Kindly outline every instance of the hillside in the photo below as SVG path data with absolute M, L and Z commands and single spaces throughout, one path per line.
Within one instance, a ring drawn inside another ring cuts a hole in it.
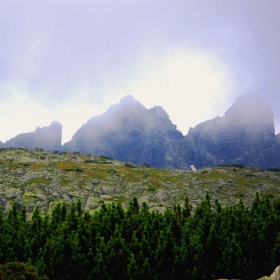
M 218 198 L 223 205 L 237 204 L 241 198 L 247 204 L 251 203 L 256 192 L 269 195 L 272 200 L 279 196 L 280 184 L 280 170 L 262 170 L 254 168 L 238 166 L 219 166 L 212 168 L 203 168 L 194 173 L 187 170 L 169 170 L 150 168 L 114 160 L 109 158 L 72 153 L 48 152 L 37 149 L 33 151 L 21 149 L 0 149 L 0 203 L 5 211 L 9 210 L 14 200 L 18 202 L 18 208 L 21 209 L 23 205 L 27 205 L 27 213 L 31 214 L 36 204 L 40 206 L 41 214 L 50 213 L 54 205 L 61 201 L 65 201 L 68 205 L 72 202 L 81 199 L 83 208 L 91 211 L 100 208 L 102 200 L 106 203 L 115 202 L 121 202 L 125 208 L 134 196 L 138 197 L 140 204 L 145 201 L 149 204 L 151 210 L 158 210 L 162 211 L 167 207 L 172 207 L 175 202 L 183 203 L 186 195 L 188 195 L 193 206 L 197 205 L 204 196 L 208 190 L 212 198 Z

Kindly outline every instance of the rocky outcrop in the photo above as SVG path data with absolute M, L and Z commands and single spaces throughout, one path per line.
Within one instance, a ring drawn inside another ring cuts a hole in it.
M 208 166 L 235 164 L 249 165 L 261 168 L 276 167 L 280 168 L 280 144 L 275 135 L 274 123 L 273 118 L 273 113 L 265 101 L 252 95 L 243 95 L 237 99 L 233 106 L 227 110 L 224 117 L 217 117 L 200 124 L 195 127 L 190 129 L 186 137 L 192 144 L 194 151 L 194 156 L 193 161 L 197 167 Z
M 201 169 L 194 173 L 186 170 L 166 170 L 144 167 L 118 161 L 108 158 L 62 152 L 48 152 L 37 149 L 33 151 L 20 149 L 7 149 L 0 150 L 0 205 L 6 213 L 11 208 L 13 201 L 17 201 L 19 210 L 25 205 L 29 216 L 37 204 L 42 214 L 50 213 L 52 209 L 58 202 L 65 201 L 68 205 L 80 199 L 84 209 L 91 211 L 98 209 L 102 203 L 121 202 L 125 208 L 134 196 L 138 197 L 140 204 L 144 202 L 148 203 L 150 209 L 162 211 L 169 207 L 173 207 L 174 203 L 184 204 L 185 197 L 188 195 L 193 208 L 203 199 L 208 190 L 213 200 L 217 197 L 223 205 L 237 204 L 241 197 L 246 205 L 251 204 L 257 191 L 273 199 L 278 196 L 280 189 L 280 170 L 261 170 L 254 168 L 235 166 L 208 168 Z
M 265 276 L 257 280 L 280 280 L 280 267 L 279 265 L 269 277 L 267 276 Z
M 5 148 L 7 146 L 2 142 L 0 140 L 0 148 Z
M 151 166 L 162 168 L 187 168 L 185 157 L 187 157 L 187 151 L 182 151 L 188 148 L 184 141 L 183 135 L 171 122 L 166 112 L 161 107 L 157 106 L 151 109 L 147 109 L 131 96 L 126 96 L 117 104 L 110 107 L 103 115 L 92 118 L 77 131 L 70 142 L 64 144 L 64 149 L 71 152 L 77 151 L 94 155 L 102 155 L 114 158 L 121 161 L 126 161 L 139 164 L 147 163 Z
M 39 127 L 33 132 L 20 134 L 9 140 L 5 144 L 6 147 L 21 148 L 32 150 L 36 148 L 40 148 L 49 151 L 61 150 L 62 130 L 62 126 L 59 122 L 53 121 L 50 126 L 41 128 Z

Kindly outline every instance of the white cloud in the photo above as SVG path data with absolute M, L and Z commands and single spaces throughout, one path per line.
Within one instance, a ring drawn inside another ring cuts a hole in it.
M 180 50 L 172 53 L 165 57 L 159 57 L 157 58 L 149 56 L 144 65 L 139 79 L 135 79 L 128 87 L 127 92 L 130 93 L 144 105 L 149 108 L 158 105 L 163 106 L 169 115 L 173 123 L 177 125 L 179 130 L 186 134 L 189 128 L 194 126 L 198 123 L 214 117 L 218 114 L 223 114 L 228 105 L 228 96 L 233 87 L 233 80 L 231 80 L 229 71 L 216 57 L 200 52 L 191 52 Z

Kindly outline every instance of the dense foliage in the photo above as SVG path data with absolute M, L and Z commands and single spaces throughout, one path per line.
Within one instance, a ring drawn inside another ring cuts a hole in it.
M 15 203 L 7 215 L 0 211 L 0 263 L 18 262 L 24 262 L 39 268 L 41 274 L 45 274 L 51 279 L 195 279 L 232 278 L 255 279 L 271 272 L 280 262 L 280 198 L 272 203 L 267 197 L 262 197 L 257 193 L 251 207 L 245 206 L 241 200 L 238 205 L 222 207 L 217 199 L 212 206 L 209 193 L 193 212 L 187 196 L 185 202 L 185 206 L 174 205 L 173 209 L 168 209 L 163 213 L 156 211 L 150 211 L 145 203 L 140 208 L 136 197 L 131 202 L 129 208 L 125 211 L 120 204 L 102 205 L 100 210 L 91 215 L 82 209 L 80 200 L 68 209 L 65 203 L 59 204 L 54 208 L 51 217 L 40 215 L 39 208 L 35 208 L 31 221 L 27 221 L 25 209 L 18 211 Z
M 29 280 L 46 280 L 50 279 L 47 276 L 43 275 L 39 275 L 39 269 L 34 266 L 29 264 L 30 263 L 15 262 L 11 262 L 9 263 L 5 263 L 1 265 L 0 266 L 0 280 L 20 280 L 24 279 Z

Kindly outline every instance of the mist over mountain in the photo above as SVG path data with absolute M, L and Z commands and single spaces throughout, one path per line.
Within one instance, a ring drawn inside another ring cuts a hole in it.
M 102 115 L 91 119 L 77 131 L 72 140 L 65 144 L 64 148 L 68 151 L 78 151 L 98 155 L 103 155 L 115 158 L 122 161 L 127 161 L 139 164 L 148 163 L 152 166 L 163 168 L 188 168 L 192 163 L 197 167 L 236 164 L 241 164 L 263 168 L 280 168 L 280 138 L 275 136 L 274 115 L 268 104 L 261 98 L 249 94 L 238 97 L 235 102 L 225 113 L 224 117 L 217 117 L 199 124 L 195 128 L 191 128 L 185 137 L 171 122 L 168 115 L 162 108 L 157 106 L 148 110 L 131 96 L 127 96 L 117 104 L 112 106 Z
M 183 144 L 184 136 L 171 122 L 167 113 L 161 107 L 156 106 L 151 109 L 147 109 L 131 96 L 126 96 L 117 104 L 110 107 L 103 115 L 92 118 L 76 132 L 71 141 L 64 144 L 64 149 L 71 152 L 76 151 L 97 155 L 103 155 L 115 158 L 121 161 L 126 161 L 139 164 L 147 163 L 160 168 L 186 168 L 185 160 L 181 148 Z
M 27 149 L 32 150 L 36 148 L 41 148 L 47 151 L 61 150 L 62 132 L 62 126 L 59 122 L 53 121 L 50 126 L 40 128 L 39 126 L 34 132 L 24 133 L 18 135 L 12 138 L 5 143 L 5 147 L 23 148 Z
M 125 97 L 117 104 L 112 105 L 104 114 L 90 118 L 74 135 L 70 141 L 61 146 L 62 125 L 54 121 L 49 127 L 37 128 L 34 132 L 21 134 L 4 143 L 0 143 L 5 147 L 20 147 L 28 149 L 42 148 L 48 151 L 58 150 L 72 152 L 76 151 L 84 154 L 101 155 L 109 157 L 125 162 L 129 162 L 142 165 L 147 164 L 152 167 L 174 169 L 188 169 L 192 163 L 198 168 L 209 166 L 239 164 L 261 168 L 280 168 L 280 134 L 275 135 L 274 120 L 274 113 L 264 99 L 249 94 L 240 96 L 230 108 L 226 111 L 224 116 L 205 121 L 190 129 L 187 135 L 183 135 L 171 121 L 166 111 L 158 105 L 148 110 L 130 95 Z
M 195 154 L 193 159 L 197 167 L 218 165 L 223 164 L 227 165 L 232 164 L 242 164 L 261 168 L 276 167 L 280 167 L 280 146 L 279 137 L 275 137 L 274 118 L 274 114 L 268 105 L 263 99 L 250 95 L 244 95 L 239 97 L 236 101 L 226 112 L 224 117 L 217 117 L 202 123 L 191 129 L 186 137 L 191 141 Z

